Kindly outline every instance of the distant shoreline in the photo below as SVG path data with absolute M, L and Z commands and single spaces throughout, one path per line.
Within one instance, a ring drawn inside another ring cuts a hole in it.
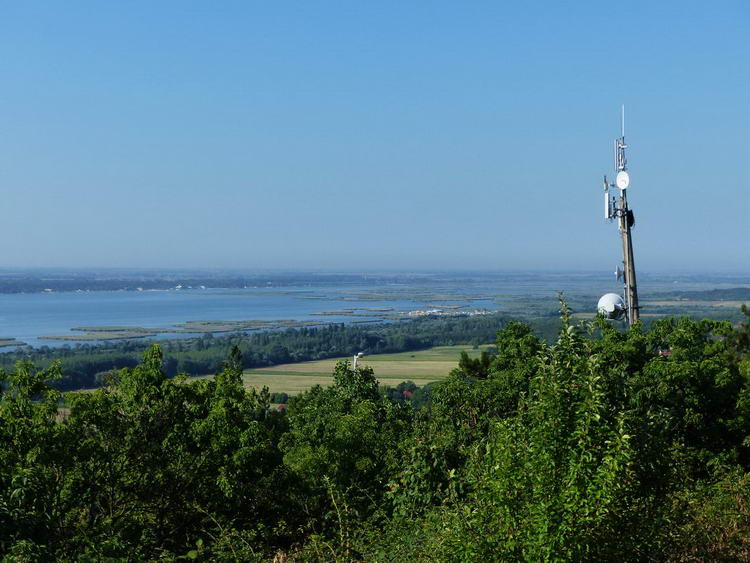
M 246 273 L 224 272 L 209 273 L 200 271 L 186 272 L 171 271 L 149 272 L 141 270 L 123 271 L 94 270 L 66 271 L 13 271 L 0 269 L 0 294 L 27 294 L 106 291 L 199 291 L 236 290 L 271 288 L 281 289 L 291 287 L 350 286 L 380 284 L 393 285 L 405 284 L 440 285 L 446 281 L 486 279 L 509 280 L 536 275 L 547 278 L 558 276 L 566 280 L 577 275 L 609 279 L 606 272 L 581 271 L 577 272 L 551 271 L 546 272 L 520 271 L 498 271 L 370 272 L 280 272 Z M 724 288 L 710 291 L 723 291 L 750 290 L 750 274 L 669 274 L 641 272 L 640 277 L 646 284 L 651 279 L 665 283 L 674 279 L 675 289 L 698 281 L 711 282 Z
M 335 324 L 376 323 L 403 320 L 420 316 L 474 316 L 501 312 L 520 319 L 556 316 L 559 308 L 558 293 L 563 290 L 565 300 L 579 316 L 594 315 L 597 297 L 604 292 L 622 289 L 614 278 L 597 274 L 572 276 L 511 273 L 467 274 L 276 274 L 272 276 L 236 277 L 180 277 L 163 275 L 147 281 L 133 274 L 119 277 L 38 274 L 33 278 L 39 292 L 29 293 L 23 277 L 0 272 L 0 294 L 3 315 L 1 351 L 25 346 L 48 347 L 104 344 L 108 341 L 187 339 L 208 334 L 282 330 Z M 692 278 L 677 281 L 670 277 L 646 278 L 641 287 L 643 318 L 679 315 L 695 317 L 740 319 L 739 305 L 750 302 L 750 286 L 737 277 L 730 286 L 726 281 Z

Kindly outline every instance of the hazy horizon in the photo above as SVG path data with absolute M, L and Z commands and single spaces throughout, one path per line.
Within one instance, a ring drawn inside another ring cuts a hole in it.
M 403 275 L 426 276 L 437 276 L 441 275 L 458 276 L 463 274 L 493 276 L 526 274 L 557 275 L 571 274 L 591 276 L 614 277 L 614 268 L 564 268 L 450 268 L 359 268 L 355 269 L 337 268 L 307 268 L 277 267 L 273 268 L 233 267 L 204 267 L 182 266 L 170 267 L 148 266 L 60 266 L 56 267 L 40 266 L 31 267 L 4 265 L 0 267 L 0 275 L 57 273 L 64 274 L 94 274 L 101 273 L 185 275 L 189 274 L 193 275 L 285 275 L 302 276 L 306 275 L 383 276 L 399 276 Z M 747 283 L 750 284 L 750 268 L 711 270 L 665 269 L 660 270 L 638 269 L 640 276 L 652 277 L 666 277 L 739 278 L 748 277 Z
M 5 242 L 0 268 L 111 268 L 384 271 L 611 271 L 622 258 L 617 227 L 602 220 L 602 175 L 612 176 L 612 141 L 619 133 L 619 105 L 626 104 L 630 203 L 635 212 L 635 262 L 638 272 L 743 273 L 747 236 L 748 180 L 741 172 L 750 120 L 748 112 L 750 45 L 746 36 L 750 7 L 741 1 L 709 5 L 671 1 L 607 6 L 600 3 L 502 5 L 495 3 L 280 4 L 171 2 L 104 5 L 92 2 L 7 4 L 0 27 L 3 79 L 0 101 L 0 182 L 4 195 L 0 235 Z

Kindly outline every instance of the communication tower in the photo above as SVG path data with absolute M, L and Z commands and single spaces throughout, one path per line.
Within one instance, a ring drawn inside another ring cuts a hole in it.
M 617 220 L 623 248 L 623 269 L 618 265 L 615 272 L 618 281 L 622 278 L 624 285 L 624 294 L 622 298 L 615 294 L 607 294 L 600 299 L 597 309 L 608 318 L 617 319 L 624 315 L 630 327 L 639 319 L 639 311 L 637 287 L 631 232 L 635 222 L 633 211 L 629 207 L 627 197 L 627 190 L 630 184 L 630 177 L 628 172 L 625 150 L 627 146 L 625 142 L 625 111 L 622 105 L 621 116 L 621 136 L 614 140 L 614 162 L 616 173 L 615 182 L 610 184 L 605 174 L 604 179 L 605 207 L 605 220 Z M 619 189 L 619 198 L 614 194 L 610 193 L 610 189 Z

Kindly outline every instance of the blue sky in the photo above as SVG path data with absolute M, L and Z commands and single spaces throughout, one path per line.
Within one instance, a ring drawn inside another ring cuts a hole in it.
M 621 256 L 616 227 L 602 220 L 601 175 L 612 172 L 611 144 L 619 129 L 619 106 L 626 105 L 637 268 L 650 271 L 747 271 L 750 197 L 747 177 L 750 86 L 750 8 L 746 2 L 119 2 L 54 2 L 0 2 L 0 184 L 2 208 L 0 266 L 104 266 L 380 269 L 612 269 Z

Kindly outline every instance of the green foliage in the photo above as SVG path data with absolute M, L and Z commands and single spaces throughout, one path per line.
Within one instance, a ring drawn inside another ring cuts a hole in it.
M 626 413 L 608 410 L 601 382 L 604 367 L 572 325 L 566 325 L 556 345 L 530 359 L 537 371 L 530 383 L 528 396 L 515 416 L 495 422 L 490 440 L 477 450 L 471 469 L 476 490 L 471 496 L 471 510 L 464 514 L 465 520 L 457 529 L 459 535 L 452 540 L 455 552 L 463 560 L 599 560 L 613 558 L 619 551 L 619 542 L 613 542 L 627 513 L 627 493 L 633 485 L 630 438 L 626 431 Z
M 241 384 L 241 360 L 235 352 L 214 381 L 187 382 L 168 380 L 163 370 L 161 350 L 155 346 L 148 350 L 141 365 L 121 372 L 110 388 L 69 396 L 70 412 L 62 424 L 56 422 L 58 393 L 42 385 L 51 373 L 34 371 L 25 364 L 5 376 L 7 383 L 1 404 L 3 435 L 15 446 L 4 450 L 0 512 L 3 548 L 15 552 L 31 545 L 44 546 L 48 557 L 67 558 L 83 553 L 92 560 L 126 556 L 148 559 L 163 551 L 179 553 L 203 537 L 220 537 L 237 528 L 251 532 L 262 546 L 271 525 L 282 538 L 280 511 L 287 476 L 276 444 L 286 425 L 282 417 L 268 410 L 268 393 L 247 392 Z
M 470 358 L 466 352 L 462 352 L 459 359 L 459 365 L 457 369 L 461 372 L 464 377 L 483 379 L 487 378 L 489 373 L 492 357 L 488 352 L 483 351 L 479 357 L 474 359 Z
M 337 363 L 334 374 L 335 384 L 327 388 L 318 386 L 291 400 L 288 411 L 289 431 L 281 438 L 280 447 L 284 454 L 284 461 L 305 488 L 305 508 L 312 517 L 308 524 L 315 529 L 324 530 L 341 529 L 345 522 L 353 518 L 364 519 L 377 510 L 387 482 L 397 465 L 399 443 L 408 437 L 410 410 L 381 395 L 371 367 L 353 369 L 347 361 Z
M 429 418 L 419 419 L 409 454 L 392 487 L 391 501 L 396 510 L 386 533 L 368 543 L 373 560 L 383 553 L 398 552 L 403 560 L 590 560 L 699 559 L 746 560 L 750 538 L 744 489 L 748 476 L 748 403 L 750 364 L 739 351 L 738 340 L 728 323 L 711 321 L 664 320 L 645 333 L 640 325 L 624 333 L 600 319 L 589 325 L 573 327 L 563 306 L 563 328 L 556 343 L 549 347 L 533 337 L 528 327 L 513 323 L 498 333 L 498 355 L 493 360 L 486 380 L 466 378 L 459 368 L 449 380 L 435 385 Z M 411 548 L 399 543 L 399 529 L 414 538 Z
M 9 548 L 16 553 L 30 554 L 41 549 L 36 546 L 52 533 L 65 508 L 61 505 L 59 492 L 47 485 L 57 480 L 64 467 L 66 455 L 62 429 L 55 422 L 60 394 L 49 387 L 49 383 L 60 377 L 59 366 L 55 365 L 46 370 L 36 372 L 30 364 L 19 362 L 13 372 L 0 372 L 0 471 L 0 554 Z
M 750 474 L 735 468 L 713 478 L 696 483 L 692 488 L 679 491 L 673 498 L 672 512 L 676 515 L 671 540 L 671 545 L 667 552 L 670 559 L 676 561 L 750 561 Z
M 64 411 L 58 409 L 62 396 L 52 387 L 62 373 L 59 364 L 40 370 L 25 362 L 0 375 L 0 556 L 9 561 L 222 560 L 374 561 L 659 560 L 747 560 L 750 555 L 750 363 L 745 324 L 735 327 L 725 322 L 668 319 L 622 331 L 602 319 L 574 327 L 564 304 L 561 330 L 556 341 L 547 345 L 526 325 L 512 322 L 497 332 L 497 352 L 472 360 L 462 357 L 448 379 L 420 388 L 408 381 L 394 388 L 381 387 L 371 369 L 338 363 L 331 388 L 318 387 L 290 400 L 286 413 L 269 407 L 282 398 L 242 387 L 242 369 L 248 363 L 241 340 L 200 339 L 210 350 L 215 340 L 225 342 L 225 356 L 215 377 L 194 381 L 172 376 L 170 358 L 157 346 L 146 349 L 140 362 L 108 374 L 105 385 L 94 392 L 66 394 Z M 284 346 L 289 355 L 295 349 L 266 334 L 267 346 Z M 346 334 L 331 328 L 327 337 Z
M 288 394 L 283 392 L 277 392 L 275 393 L 271 393 L 270 399 L 271 403 L 280 404 L 287 404 L 290 398 Z
M 744 304 L 741 307 L 741 312 L 744 318 L 742 322 L 739 323 L 738 328 L 733 335 L 733 343 L 735 348 L 740 355 L 747 356 L 750 352 L 750 308 Z

